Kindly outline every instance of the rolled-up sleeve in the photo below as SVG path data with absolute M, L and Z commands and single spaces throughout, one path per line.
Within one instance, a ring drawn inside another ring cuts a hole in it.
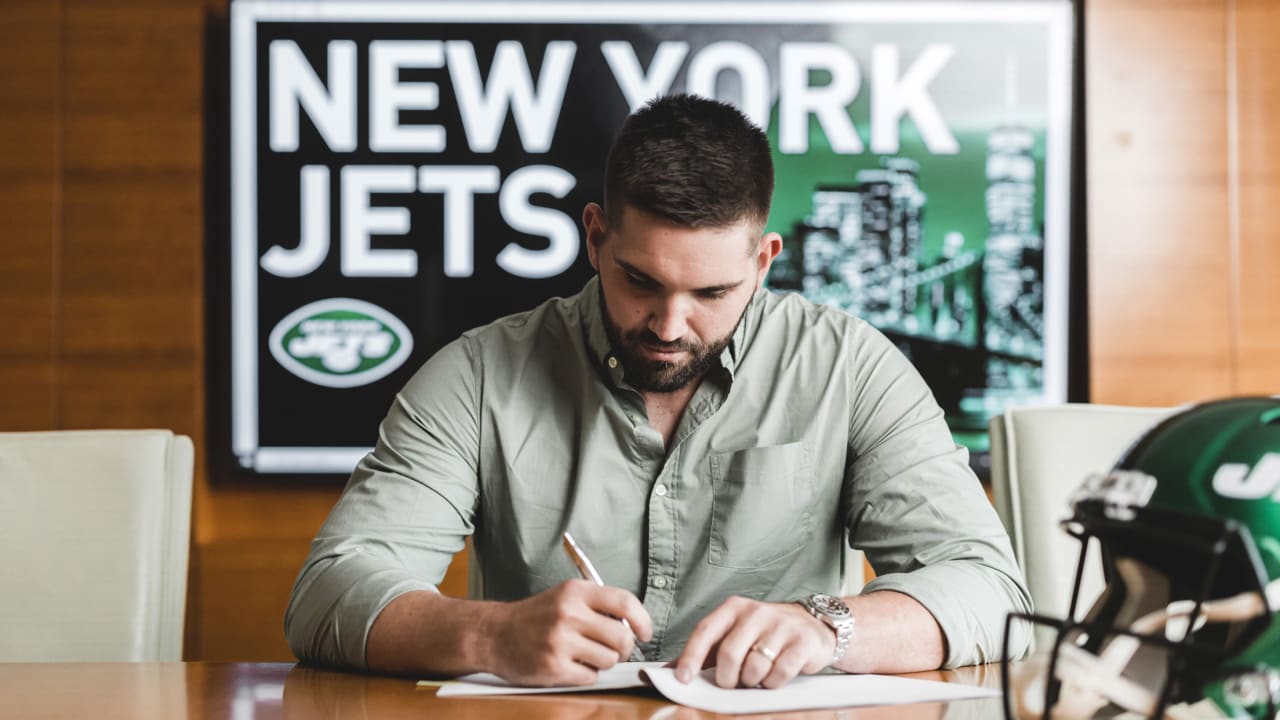
M 365 647 L 368 630 L 386 605 L 403 593 L 415 590 L 435 591 L 453 558 L 472 531 L 477 498 L 479 376 L 475 357 L 465 337 L 438 351 L 401 390 L 380 427 L 377 447 L 360 461 L 340 498 L 317 535 L 295 583 L 285 617 L 285 632 L 291 649 L 301 661 L 332 667 L 366 669 Z
M 968 451 L 955 445 L 941 411 L 918 372 L 882 335 L 867 328 L 869 334 L 856 367 L 854 409 L 850 430 L 851 461 L 846 473 L 847 522 L 851 544 L 865 552 L 877 575 L 862 592 L 892 590 L 913 597 L 934 615 L 947 640 L 946 668 L 1000 660 L 1006 615 L 1011 611 L 1030 612 L 1031 601 L 1007 535 L 982 487 L 968 465 Z M 1008 643 L 1013 656 L 1022 657 L 1028 645 L 1027 633 L 1021 631 Z

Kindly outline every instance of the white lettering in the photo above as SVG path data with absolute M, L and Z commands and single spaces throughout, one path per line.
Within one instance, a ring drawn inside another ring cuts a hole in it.
M 871 147 L 873 153 L 889 154 L 899 152 L 899 124 L 903 114 L 909 114 L 919 130 L 923 141 L 932 154 L 956 154 L 959 150 L 958 142 L 949 129 L 927 91 L 927 87 L 955 53 L 954 47 L 949 45 L 930 44 L 902 77 L 898 78 L 899 52 L 895 45 L 879 44 L 872 49 Z
M 369 45 L 370 80 L 369 136 L 370 148 L 376 152 L 440 152 L 446 148 L 446 133 L 442 126 L 433 124 L 409 126 L 400 124 L 399 113 L 403 110 L 436 110 L 439 104 L 439 86 L 432 82 L 400 82 L 399 71 L 403 68 L 441 68 L 444 63 L 443 44 L 438 41 L 402 41 L 374 40 Z
M 328 89 L 293 40 L 274 40 L 269 47 L 269 96 L 270 100 L 269 141 L 273 152 L 294 152 L 299 148 L 299 124 L 298 109 L 301 105 L 330 149 L 337 152 L 350 152 L 356 149 L 356 66 L 355 43 L 348 40 L 334 40 L 327 45 Z
M 751 47 L 743 43 L 726 41 L 711 44 L 696 53 L 690 63 L 687 80 L 688 92 L 710 98 L 718 98 L 716 85 L 719 74 L 727 70 L 735 71 L 739 76 L 741 92 L 738 107 L 751 121 L 763 129 L 768 127 L 771 103 L 769 71 L 764 59 Z
M 329 168 L 319 165 L 307 165 L 300 170 L 301 200 L 300 221 L 301 237 L 298 247 L 291 251 L 277 245 L 270 248 L 262 257 L 261 264 L 266 271 L 281 277 L 299 277 L 311 273 L 321 265 L 328 253 L 330 241 L 330 215 Z
M 572 218 L 554 209 L 532 205 L 529 200 L 534 193 L 547 193 L 557 198 L 563 198 L 576 184 L 575 178 L 565 170 L 552 166 L 536 165 L 522 168 L 512 173 L 503 184 L 499 198 L 500 209 L 504 219 L 513 229 L 530 234 L 546 236 L 550 245 L 544 250 L 530 250 L 513 243 L 508 244 L 498 255 L 496 261 L 499 267 L 514 275 L 529 278 L 542 278 L 554 276 L 567 270 L 576 259 L 580 242 L 577 226 Z
M 856 61 L 844 47 L 830 43 L 783 43 L 780 50 L 780 66 L 779 151 L 786 154 L 802 154 L 809 150 L 809 115 L 815 116 L 823 130 L 833 152 L 841 154 L 854 154 L 862 152 L 863 144 L 854 127 L 847 108 L 855 99 L 860 89 L 861 77 Z M 831 79 L 827 85 L 816 87 L 810 85 L 810 73 L 815 70 L 827 71 Z
M 444 274 L 449 277 L 470 277 L 474 271 L 474 212 L 473 195 L 477 193 L 492 193 L 498 191 L 500 184 L 500 174 L 497 167 L 425 166 L 419 170 L 418 188 L 423 192 L 444 192 Z
M 372 249 L 370 244 L 371 234 L 404 235 L 410 230 L 410 213 L 405 207 L 371 207 L 369 202 L 371 193 L 413 193 L 417 186 L 415 169 L 411 166 L 346 166 L 341 171 L 342 232 L 341 273 L 348 277 L 378 276 L 383 277 L 410 277 L 417 273 L 417 253 L 408 249 Z
M 681 41 L 664 41 L 658 45 L 647 72 L 642 69 L 630 43 L 623 41 L 606 41 L 601 44 L 601 50 L 632 113 L 637 110 L 650 100 L 668 93 L 688 52 L 688 43 Z
M 568 41 L 551 41 L 546 46 L 536 90 L 522 45 L 516 41 L 503 41 L 498 43 L 486 84 L 482 82 L 473 45 L 467 41 L 449 41 L 445 45 L 448 67 L 470 149 L 474 152 L 492 152 L 496 147 L 509 110 L 513 115 L 524 151 L 542 153 L 549 149 L 559 117 L 576 47 L 575 43 Z

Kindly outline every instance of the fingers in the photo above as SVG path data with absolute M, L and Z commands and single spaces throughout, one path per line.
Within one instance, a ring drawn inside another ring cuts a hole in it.
M 751 659 L 754 663 L 770 653 L 753 652 L 752 648 L 771 627 L 777 627 L 777 618 L 770 605 L 743 600 L 729 606 L 737 612 L 734 625 L 720 642 L 716 657 L 716 684 L 725 688 L 737 687 L 741 685 L 754 686 L 756 681 L 747 685 L 740 676 L 749 653 L 759 656 Z M 774 633 L 775 640 L 772 647 L 766 644 L 763 648 L 775 652 L 783 638 Z M 779 631 L 785 632 L 785 628 L 778 628 Z
M 700 622 L 693 631 L 683 653 L 676 661 L 676 678 L 688 682 L 714 650 L 715 682 L 720 687 L 779 687 L 799 674 L 816 672 L 827 665 L 831 653 L 829 649 L 831 631 L 797 605 L 786 603 L 766 603 L 740 598 L 730 598 Z
M 625 591 L 615 588 L 601 587 L 587 581 L 573 580 L 556 587 L 556 610 L 553 632 L 559 633 L 565 647 L 575 653 L 584 653 L 574 658 L 598 669 L 605 669 L 630 656 L 634 638 L 628 627 L 609 612 L 627 607 L 626 596 L 635 597 Z M 647 612 L 642 615 L 647 620 Z
M 750 645 L 742 662 L 738 682 L 744 687 L 755 687 L 763 685 L 763 681 L 774 669 L 784 656 L 794 654 L 791 650 L 792 646 L 785 637 L 775 632 L 768 632 Z
M 595 684 L 598 678 L 598 670 L 576 661 L 561 658 L 550 662 L 542 667 L 540 672 L 534 680 L 523 683 L 548 687 L 560 687 L 587 686 Z
M 625 641 L 629 647 L 625 653 L 619 651 L 616 645 L 609 643 L 602 643 L 587 634 L 576 635 L 568 642 L 570 646 L 566 654 L 576 662 L 597 671 L 610 669 L 622 660 L 626 660 L 630 653 L 629 646 L 631 642 L 628 636 Z M 622 624 L 615 622 L 616 626 Z
M 619 620 L 623 619 L 627 620 L 636 638 L 644 642 L 651 641 L 653 632 L 652 620 L 647 610 L 635 595 L 620 588 L 607 586 L 603 587 L 591 585 L 588 602 L 595 611 Z
M 676 661 L 676 678 L 682 682 L 689 682 L 700 669 L 704 666 L 709 654 L 732 627 L 737 613 L 726 607 L 732 602 L 741 598 L 731 598 L 701 620 L 695 627 L 689 638 L 683 651 Z
M 768 671 L 756 684 L 767 688 L 777 688 L 784 685 L 803 671 L 809 656 L 805 649 L 803 642 L 792 642 L 784 647 L 782 651 L 778 653 L 777 658 L 771 665 Z
M 625 614 L 633 618 L 646 637 L 652 637 L 652 622 L 633 594 L 614 588 L 602 588 L 585 581 L 575 580 L 563 583 L 524 600 L 502 605 L 495 626 L 507 651 L 493 669 L 496 674 L 519 684 L 546 686 L 594 684 L 599 670 L 608 669 L 629 657 L 635 640 L 631 632 L 613 613 Z
M 631 656 L 635 641 L 633 634 L 620 620 L 592 611 L 591 615 L 582 619 L 575 629 L 586 639 L 601 647 L 605 648 L 614 656 L 607 666 L 592 662 L 593 666 L 602 670 L 616 663 L 627 659 Z

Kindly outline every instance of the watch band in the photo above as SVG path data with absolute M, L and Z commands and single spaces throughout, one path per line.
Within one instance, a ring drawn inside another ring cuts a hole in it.
M 843 657 L 851 641 L 855 625 L 855 621 L 846 603 L 837 597 L 821 593 L 816 593 L 798 601 L 811 615 L 828 625 L 836 633 L 836 644 L 829 664 L 834 664 Z

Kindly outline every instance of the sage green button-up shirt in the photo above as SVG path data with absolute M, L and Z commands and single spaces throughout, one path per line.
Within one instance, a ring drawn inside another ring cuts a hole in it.
M 613 357 L 600 314 L 598 280 L 592 279 L 580 293 L 468 332 L 433 356 L 399 393 L 380 429 L 378 445 L 360 463 L 315 541 L 296 582 L 286 618 L 286 633 L 297 657 L 324 665 L 364 668 L 366 633 L 381 610 L 402 592 L 434 589 L 469 535 L 485 599 L 517 600 L 579 576 L 560 545 L 561 532 L 569 529 L 607 583 L 636 593 L 654 621 L 654 640 L 640 646 L 649 659 L 675 658 L 698 621 L 732 594 L 776 602 L 839 589 L 847 542 L 865 551 L 878 576 L 862 591 L 893 590 L 912 596 L 933 613 L 947 637 L 950 666 L 998 659 L 1005 614 L 1031 605 L 1007 537 L 925 384 L 911 365 L 881 334 L 861 320 L 794 296 L 760 290 L 752 299 L 730 345 L 690 400 L 668 449 L 647 420 L 645 405 Z

